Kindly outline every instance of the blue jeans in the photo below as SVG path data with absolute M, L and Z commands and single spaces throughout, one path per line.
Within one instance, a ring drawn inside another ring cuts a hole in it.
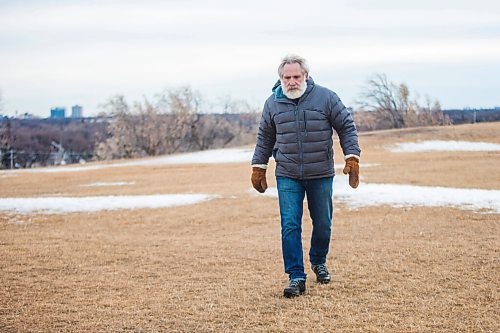
M 304 270 L 302 242 L 302 227 L 303 203 L 305 195 L 307 196 L 308 207 L 313 226 L 309 256 L 311 265 L 325 264 L 328 252 L 331 234 L 332 217 L 333 207 L 332 197 L 333 193 L 333 177 L 305 180 L 298 180 L 285 177 L 277 177 L 277 184 L 281 221 L 282 252 L 284 261 L 285 272 L 288 274 L 290 279 L 306 279 L 306 275 Z

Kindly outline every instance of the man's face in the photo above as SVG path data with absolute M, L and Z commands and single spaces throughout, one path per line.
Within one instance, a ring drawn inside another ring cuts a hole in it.
M 302 71 L 300 66 L 297 62 L 292 64 L 285 64 L 283 68 L 283 75 L 281 79 L 283 89 L 286 96 L 293 99 L 298 98 L 304 93 L 307 86 L 306 81 L 307 77 Z

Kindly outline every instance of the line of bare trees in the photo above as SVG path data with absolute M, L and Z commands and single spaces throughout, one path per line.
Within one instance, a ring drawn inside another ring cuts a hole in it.
M 203 113 L 207 106 L 198 93 L 186 86 L 178 89 L 168 90 L 157 96 L 153 102 L 146 100 L 129 105 L 123 96 L 114 96 L 104 106 L 105 114 L 109 117 L 110 121 L 106 138 L 102 138 L 96 149 L 96 158 L 101 159 L 132 158 L 202 150 L 254 143 L 257 121 L 261 114 L 242 101 L 237 105 L 232 101 L 227 101 L 219 114 Z M 411 98 L 410 89 L 403 83 L 399 84 L 389 81 L 385 74 L 376 74 L 364 87 L 357 103 L 358 107 L 354 115 L 359 130 L 370 130 L 424 126 L 447 125 L 452 122 L 442 113 L 439 102 L 427 97 L 424 104 L 419 103 L 418 98 Z M 230 120 L 224 115 L 232 112 L 249 115 L 252 119 L 248 122 Z
M 116 96 L 112 98 L 103 106 L 104 114 L 109 117 L 110 121 L 105 138 L 101 139 L 95 150 L 97 159 L 113 159 L 142 157 L 202 150 L 247 144 L 253 140 L 255 135 L 254 131 L 259 114 L 246 102 L 229 100 L 225 102 L 220 113 L 203 113 L 208 105 L 203 100 L 200 95 L 189 87 L 183 87 L 178 89 L 168 90 L 157 96 L 153 102 L 146 99 L 142 102 L 135 102 L 132 106 L 128 104 L 123 96 Z M 236 114 L 239 119 L 229 119 L 231 113 Z
M 409 87 L 403 83 L 398 84 L 390 81 L 385 74 L 375 74 L 367 83 L 356 103 L 358 108 L 355 113 L 355 117 L 357 125 L 360 130 L 370 130 L 426 126 L 451 125 L 450 119 L 443 114 L 439 101 L 426 97 L 423 104 L 418 102 L 418 96 L 412 99 Z
M 244 101 L 227 98 L 216 106 L 211 106 L 195 91 L 188 86 L 164 91 L 151 100 L 146 99 L 130 104 L 120 95 L 110 98 L 102 107 L 103 112 L 99 116 L 90 121 L 75 122 L 69 119 L 59 121 L 51 120 L 25 120 L 4 118 L 0 120 L 0 168 L 11 166 L 13 160 L 22 167 L 27 167 L 57 163 L 67 156 L 72 159 L 65 162 L 72 163 L 82 160 L 101 160 L 143 157 L 244 145 L 254 143 L 261 110 L 254 108 Z M 407 85 L 392 82 L 383 74 L 376 74 L 369 80 L 359 96 L 356 109 L 353 113 L 358 129 L 362 131 L 371 130 L 425 126 L 447 125 L 451 123 L 450 119 L 444 115 L 438 101 L 427 98 L 423 104 L 419 102 L 417 97 L 413 97 Z M 0 94 L 0 112 L 2 104 L 2 99 Z
M 38 119 L 0 118 L 0 168 L 21 168 L 95 160 L 143 157 L 244 145 L 249 144 L 255 140 L 255 130 L 261 113 L 244 101 L 227 98 L 214 106 L 209 105 L 200 95 L 189 87 L 184 87 L 165 91 L 155 97 L 153 101 L 145 100 L 129 104 L 123 96 L 113 96 L 102 107 L 103 111 L 98 117 L 78 120 L 72 119 Z

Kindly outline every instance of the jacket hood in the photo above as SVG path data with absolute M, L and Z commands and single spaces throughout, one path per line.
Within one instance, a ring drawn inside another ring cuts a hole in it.
M 283 87 L 281 85 L 281 80 L 277 80 L 272 89 L 272 91 L 274 95 L 275 100 L 284 99 L 288 99 L 284 93 L 283 91 Z M 315 84 L 313 78 L 309 76 L 307 80 L 306 79 L 307 86 L 306 90 L 302 96 L 301 97 L 301 98 L 309 94 L 310 92 L 313 88 Z

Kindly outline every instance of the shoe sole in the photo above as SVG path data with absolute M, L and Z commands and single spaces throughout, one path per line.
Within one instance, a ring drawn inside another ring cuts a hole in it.
M 326 280 L 321 280 L 317 279 L 317 283 L 322 284 L 328 284 L 330 283 L 330 279 Z
M 304 294 L 306 292 L 304 291 L 300 291 L 298 294 L 296 293 L 284 291 L 284 297 L 289 298 L 299 297 L 299 296 Z

